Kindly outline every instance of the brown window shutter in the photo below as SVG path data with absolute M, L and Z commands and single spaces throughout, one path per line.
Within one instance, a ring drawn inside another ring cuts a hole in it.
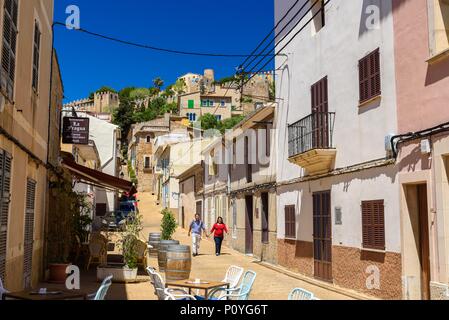
M 6 272 L 6 264 L 7 244 L 8 226 L 10 195 L 11 172 L 11 168 L 12 160 L 11 155 L 4 151 L 0 149 L 0 277 L 5 280 Z
M 381 94 L 381 85 L 380 62 L 380 52 L 379 48 L 374 51 L 359 61 L 359 81 L 360 103 L 367 101 Z
M 9 98 L 12 102 L 14 93 L 14 86 L 16 62 L 17 35 L 18 31 L 17 27 L 18 21 L 18 0 L 5 1 L 4 8 L 3 24 L 2 55 L 2 65 L 0 77 L 0 83 L 2 88 L 7 94 Z
M 35 206 L 36 186 L 36 182 L 29 178 L 27 182 L 26 197 L 25 226 L 24 241 L 24 263 L 23 270 L 24 288 L 31 288 L 32 274 L 32 262 L 34 247 L 34 222 Z
M 385 232 L 384 209 L 384 200 L 377 200 L 373 201 L 366 201 L 362 202 L 362 221 L 363 247 L 368 249 L 385 250 Z
M 296 216 L 295 211 L 295 206 L 293 205 L 289 205 L 291 206 L 285 206 L 285 237 L 288 238 L 296 238 L 296 220 L 295 222 Z

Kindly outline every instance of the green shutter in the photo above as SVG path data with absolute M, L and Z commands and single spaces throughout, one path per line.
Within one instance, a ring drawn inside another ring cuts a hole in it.
M 188 100 L 188 108 L 190 109 L 194 109 L 194 100 Z

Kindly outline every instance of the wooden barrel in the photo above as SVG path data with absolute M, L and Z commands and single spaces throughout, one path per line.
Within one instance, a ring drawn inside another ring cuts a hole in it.
M 191 253 L 190 246 L 176 245 L 172 245 L 168 247 L 166 255 L 167 260 L 166 265 L 165 276 L 167 281 L 172 281 L 185 280 L 189 279 L 191 270 Z
M 161 240 L 161 234 L 159 233 L 150 233 L 149 235 L 149 239 L 148 244 L 153 247 L 149 249 L 149 255 L 155 257 L 159 256 L 158 255 L 159 244 Z
M 165 272 L 166 262 L 166 255 L 168 247 L 172 245 L 179 245 L 179 241 L 175 240 L 161 240 L 159 244 L 158 255 L 158 263 L 160 272 Z

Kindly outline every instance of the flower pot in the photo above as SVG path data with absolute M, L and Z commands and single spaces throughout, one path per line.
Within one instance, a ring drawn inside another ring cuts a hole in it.
M 66 272 L 67 268 L 72 264 L 49 264 L 49 280 L 48 282 L 57 284 L 61 284 L 65 283 L 67 276 Z
M 97 281 L 103 281 L 107 277 L 113 275 L 112 282 L 119 283 L 125 283 L 136 282 L 137 278 L 138 268 L 132 269 L 128 268 L 124 266 L 98 266 L 97 269 Z

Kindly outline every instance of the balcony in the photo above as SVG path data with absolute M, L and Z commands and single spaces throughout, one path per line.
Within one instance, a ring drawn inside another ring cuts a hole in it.
M 288 130 L 289 136 L 289 161 L 305 169 L 309 175 L 315 175 L 325 173 L 331 171 L 334 164 L 335 157 L 337 152 L 333 145 L 333 136 L 335 113 L 323 112 L 318 112 L 310 115 L 289 126 Z

